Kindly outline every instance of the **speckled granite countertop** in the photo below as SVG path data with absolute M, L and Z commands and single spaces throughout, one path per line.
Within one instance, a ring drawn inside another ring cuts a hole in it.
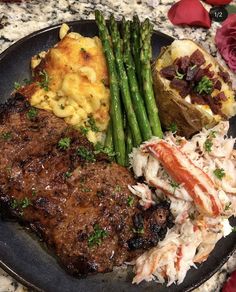
M 50 0 L 46 1 L 34 0 L 24 0 L 19 3 L 0 3 L 0 53 L 16 41 L 32 32 L 57 23 L 82 19 L 94 19 L 93 12 L 95 8 L 100 9 L 108 15 L 112 12 L 118 20 L 123 16 L 131 18 L 133 13 L 137 13 L 141 19 L 149 17 L 154 24 L 156 29 L 161 31 L 176 38 L 191 38 L 201 43 L 212 55 L 217 57 L 220 62 L 224 62 L 216 52 L 213 40 L 218 24 L 213 22 L 211 29 L 208 30 L 200 28 L 196 29 L 186 27 L 182 28 L 174 27 L 169 21 L 166 16 L 168 10 L 173 2 L 173 0 L 95 0 L 91 1 L 81 0 Z M 211 279 L 194 291 L 197 292 L 218 292 L 228 273 L 232 271 L 236 268 L 236 254 L 234 254 L 218 273 L 216 273 Z M 0 269 L 0 292 L 18 292 L 27 291 L 22 285 L 18 283 Z M 236 81 L 236 76 L 232 75 L 235 85 Z M 205 6 L 208 10 L 211 7 L 205 4 Z

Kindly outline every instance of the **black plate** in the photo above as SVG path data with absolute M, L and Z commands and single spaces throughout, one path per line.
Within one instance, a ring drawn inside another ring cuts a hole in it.
M 138 286 L 131 285 L 131 281 L 133 276 L 131 269 L 120 268 L 111 273 L 90 276 L 84 279 L 79 279 L 72 277 L 66 273 L 53 256 L 33 235 L 26 231 L 16 223 L 0 220 L 0 265 L 9 273 L 25 285 L 39 291 L 44 290 L 49 292 L 108 291 L 141 291 L 178 292 L 189 291 L 196 287 L 206 280 L 220 268 L 236 248 L 236 233 L 233 233 L 218 242 L 213 253 L 210 256 L 208 260 L 197 269 L 191 269 L 188 273 L 183 284 L 178 286 L 174 285 L 167 287 L 156 284 L 155 282 L 143 283 Z M 60 24 L 52 27 L 41 30 L 26 37 L 16 43 L 0 55 L 0 101 L 3 102 L 10 97 L 13 87 L 14 81 L 21 82 L 26 78 L 30 78 L 30 71 L 29 67 L 30 59 L 33 55 L 38 53 L 51 47 L 58 41 L 58 36 Z M 80 33 L 86 36 L 92 36 L 97 35 L 98 31 L 94 21 L 77 21 L 68 23 L 72 30 Z M 153 49 L 153 58 L 157 56 L 162 46 L 169 45 L 173 40 L 172 38 L 159 32 L 155 32 L 152 39 Z M 231 126 L 231 134 L 236 136 L 236 124 L 234 120 L 234 126 Z

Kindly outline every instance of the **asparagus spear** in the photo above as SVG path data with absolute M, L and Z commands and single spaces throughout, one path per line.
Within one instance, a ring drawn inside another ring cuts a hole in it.
M 143 23 L 141 25 L 140 30 L 141 28 L 140 35 L 141 42 L 140 45 L 142 49 L 144 42 L 145 44 L 146 38 L 148 38 L 150 36 L 152 29 L 152 27 L 150 23 L 149 19 L 145 19 Z
M 140 57 L 141 61 L 142 69 L 142 73 L 143 87 L 145 103 L 147 111 L 150 124 L 151 126 L 153 136 L 161 137 L 163 135 L 158 115 L 158 111 L 153 90 L 153 83 L 151 69 L 151 64 L 150 64 L 152 56 L 151 43 L 151 36 L 152 28 L 148 20 L 144 20 L 146 21 L 141 25 L 141 33 L 142 45 Z
M 113 134 L 113 140 L 115 151 L 117 154 L 116 161 L 121 165 L 125 165 L 125 141 L 123 125 L 121 109 L 120 94 L 119 90 L 118 77 L 115 64 L 115 60 L 111 46 L 109 41 L 110 37 L 109 34 L 104 17 L 100 11 L 96 10 L 95 13 L 95 17 L 96 21 L 99 31 L 100 38 L 102 42 L 103 48 L 106 58 L 108 67 L 110 82 L 111 107 L 110 114 L 111 114 Z
M 134 14 L 133 21 L 131 24 L 131 29 L 132 33 L 131 36 L 132 48 L 132 52 L 134 60 L 136 73 L 138 81 L 140 91 L 142 91 L 142 81 L 141 70 L 140 53 L 141 49 L 140 44 L 140 23 L 139 18 L 136 14 L 135 16 Z
M 134 61 L 131 53 L 130 40 L 130 22 L 126 21 L 128 22 L 123 23 L 123 31 L 124 53 L 124 60 L 126 67 L 129 83 L 132 99 L 134 108 L 137 118 L 141 132 L 143 140 L 147 140 L 151 138 L 152 134 L 151 128 L 149 122 L 146 111 L 142 96 L 141 95 L 136 77 Z
M 132 103 L 129 87 L 127 75 L 124 66 L 122 53 L 121 46 L 121 40 L 120 35 L 117 24 L 115 20 L 113 14 L 110 19 L 110 32 L 112 39 L 114 55 L 115 55 L 116 65 L 119 78 L 120 89 L 122 94 L 122 99 L 126 114 L 128 123 L 130 127 L 135 146 L 139 146 L 141 144 L 142 140 L 142 139 L 139 127 L 137 120 Z
M 113 144 L 112 129 L 112 121 L 110 120 L 107 131 L 106 136 L 106 137 L 105 141 L 104 146 L 110 148 L 112 151 L 113 149 Z

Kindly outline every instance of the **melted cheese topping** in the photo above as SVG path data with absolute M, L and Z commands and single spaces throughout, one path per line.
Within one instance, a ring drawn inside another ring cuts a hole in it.
M 42 70 L 47 72 L 49 79 L 49 91 L 42 88 L 38 88 L 31 97 L 30 101 L 32 106 L 47 110 L 51 110 L 57 116 L 65 119 L 67 123 L 77 127 L 85 126 L 87 119 L 92 116 L 95 121 L 96 125 L 99 129 L 98 134 L 90 130 L 87 137 L 94 143 L 101 140 L 108 124 L 109 118 L 109 88 L 104 84 L 108 84 L 108 76 L 106 62 L 103 52 L 100 39 L 97 37 L 92 38 L 84 37 L 77 33 L 69 33 L 53 48 L 48 51 L 46 55 L 44 53 L 42 58 L 39 56 L 32 58 L 32 65 L 33 69 L 37 70 L 37 65 Z

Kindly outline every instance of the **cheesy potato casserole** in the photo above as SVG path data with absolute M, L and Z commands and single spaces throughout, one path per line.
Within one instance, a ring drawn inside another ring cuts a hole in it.
M 81 36 L 79 33 L 71 32 L 67 34 L 68 29 L 68 25 L 62 25 L 59 36 L 63 39 L 47 52 L 42 52 L 38 55 L 32 58 L 31 65 L 35 80 L 39 80 L 30 92 L 29 98 L 31 105 L 41 109 L 50 110 L 57 116 L 65 119 L 67 123 L 79 128 L 85 132 L 89 140 L 95 143 L 102 140 L 109 121 L 109 98 L 108 75 L 105 57 L 104 56 L 100 39 L 97 37 L 90 38 Z

